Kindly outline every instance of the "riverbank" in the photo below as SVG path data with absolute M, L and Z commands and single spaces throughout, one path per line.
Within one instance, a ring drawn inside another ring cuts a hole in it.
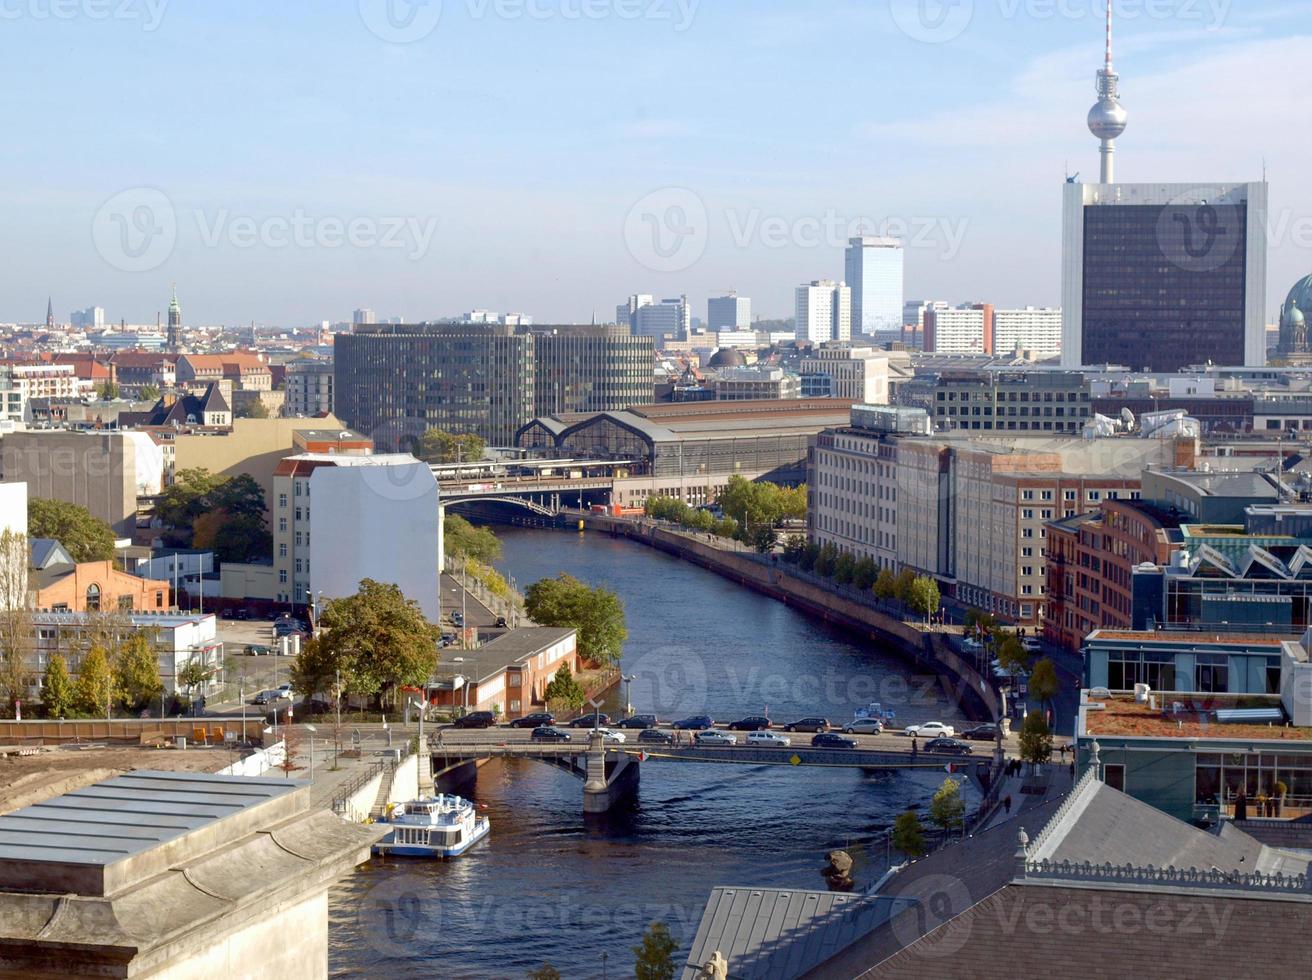
M 895 650 L 914 666 L 930 669 L 948 682 L 955 697 L 969 716 L 994 722 L 1005 715 L 1004 698 L 994 682 L 981 676 L 971 663 L 952 648 L 948 633 L 906 622 L 802 576 L 776 560 L 719 546 L 715 539 L 645 521 L 589 514 L 579 517 L 585 529 L 637 542 L 694 564 L 793 607 L 816 619 L 854 631 Z

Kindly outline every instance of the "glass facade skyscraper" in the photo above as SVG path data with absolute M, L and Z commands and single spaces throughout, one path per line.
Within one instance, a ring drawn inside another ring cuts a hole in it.
M 867 335 L 879 331 L 897 331 L 903 327 L 904 297 L 904 250 L 901 242 L 896 239 L 861 237 L 851 239 L 846 251 L 845 280 L 852 290 L 852 322 L 854 330 Z

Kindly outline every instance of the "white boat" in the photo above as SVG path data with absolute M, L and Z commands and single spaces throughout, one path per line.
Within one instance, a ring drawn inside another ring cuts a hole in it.
M 896 717 L 895 712 L 890 709 L 884 709 L 880 702 L 871 702 L 864 708 L 857 709 L 854 714 L 854 719 L 860 720 L 867 719 L 874 719 L 883 722 L 892 722 Z
M 447 858 L 459 856 L 491 832 L 489 818 L 478 816 L 473 803 L 455 795 L 440 794 L 434 797 L 424 797 L 394 808 L 384 820 L 393 827 L 385 838 L 373 845 L 373 854 L 412 857 Z

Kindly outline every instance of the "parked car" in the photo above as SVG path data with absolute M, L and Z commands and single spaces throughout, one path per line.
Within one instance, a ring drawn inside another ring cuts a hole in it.
M 731 723 L 727 726 L 729 730 L 753 732 L 768 730 L 771 726 L 771 722 L 766 716 L 750 716 Z
M 474 711 L 455 720 L 454 727 L 458 729 L 485 729 L 495 727 L 497 722 L 494 713 L 490 711 Z
M 445 633 L 441 635 L 440 644 L 442 648 L 448 648 L 452 646 L 457 642 L 457 637 L 453 634 Z
M 745 744 L 749 746 L 760 747 L 782 748 L 791 746 L 791 738 L 771 731 L 758 730 L 749 732 L 745 737 Z
M 600 712 L 584 715 L 569 722 L 569 727 L 575 729 L 599 727 L 609 725 L 610 719 L 608 715 Z
M 960 733 L 960 737 L 968 740 L 977 741 L 995 741 L 1000 730 L 999 726 L 993 723 L 986 723 L 975 726 Z
M 862 719 L 854 719 L 843 727 L 843 731 L 847 734 L 863 734 L 878 735 L 884 731 L 884 726 L 881 720 L 873 718 L 864 718 Z
M 511 728 L 525 728 L 535 729 L 554 726 L 556 718 L 549 712 L 535 712 L 509 722 Z
M 858 742 L 853 738 L 833 732 L 821 732 L 814 735 L 811 741 L 812 747 L 823 748 L 853 749 L 857 748 Z
M 668 745 L 673 743 L 674 739 L 672 735 L 668 732 L 653 728 L 642 730 L 639 734 L 637 739 L 639 743 Z
M 269 646 L 260 644 L 250 644 L 245 647 L 245 654 L 252 656 L 267 656 L 272 654 L 272 650 Z
M 450 618 L 453 625 L 457 627 L 463 627 L 465 623 L 463 614 L 457 611 L 452 613 Z
M 548 725 L 535 728 L 531 735 L 531 741 L 539 742 L 567 743 L 572 741 L 572 736 L 570 732 Z
M 243 608 L 238 610 L 236 613 L 236 619 L 240 621 L 247 621 L 251 619 L 251 615 L 248 609 Z
M 595 730 L 602 738 L 603 742 L 609 742 L 619 744 L 624 744 L 627 740 L 627 736 L 621 732 L 610 728 L 602 727 Z
M 734 746 L 738 744 L 736 736 L 724 731 L 705 730 L 699 732 L 696 736 L 696 745 L 713 747 L 718 746 Z
M 925 746 L 924 751 L 928 753 L 963 756 L 972 754 L 972 747 L 964 742 L 953 738 L 941 737 L 933 739 Z
M 659 723 L 655 714 L 637 714 L 618 722 L 616 727 L 623 729 L 631 729 L 644 730 L 657 727 Z
M 697 715 L 674 722 L 672 726 L 675 730 L 701 731 L 713 728 L 714 724 L 714 720 L 708 715 Z
M 502 629 L 508 628 L 508 624 L 506 618 L 503 616 L 498 616 L 495 621 L 494 627 Z
M 277 691 L 272 690 L 265 690 L 256 694 L 253 700 L 253 704 L 262 705 L 273 703 L 279 699 Z
M 830 726 L 827 719 L 819 717 L 807 717 L 784 726 L 784 730 L 788 732 L 825 732 L 829 730 Z
M 932 737 L 952 737 L 956 734 L 954 727 L 938 721 L 934 721 L 906 727 L 903 734 L 907 736 Z

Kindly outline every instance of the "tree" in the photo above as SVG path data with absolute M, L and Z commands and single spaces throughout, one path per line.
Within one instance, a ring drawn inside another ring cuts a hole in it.
M 456 435 L 437 428 L 430 428 L 420 438 L 412 451 L 420 459 L 431 464 L 446 464 L 477 461 L 483 458 L 486 448 L 486 443 L 482 438 L 474 434 Z
M 242 562 L 269 557 L 272 549 L 271 535 L 265 525 L 266 502 L 262 486 L 249 473 L 232 476 L 214 476 L 201 467 L 180 471 L 173 482 L 157 499 L 155 511 L 161 522 L 173 529 L 174 543 L 214 551 L 221 562 Z
M 587 700 L 586 691 L 573 676 L 568 665 L 562 665 L 544 690 L 544 700 L 555 711 L 578 711 Z
M 28 502 L 28 533 L 31 538 L 49 538 L 57 540 L 65 547 L 76 562 L 80 563 L 113 560 L 115 551 L 115 536 L 109 525 L 95 517 L 86 508 L 63 501 L 35 498 Z
M 234 414 L 237 418 L 256 419 L 267 419 L 271 416 L 269 410 L 260 398 L 252 398 L 244 401 L 238 405 Z
M 77 710 L 94 717 L 108 716 L 115 697 L 114 679 L 108 655 L 103 646 L 93 645 L 83 658 L 74 690 L 74 705 Z
M 836 584 L 846 585 L 851 583 L 855 574 L 856 560 L 849 552 L 843 551 L 834 563 L 833 578 Z
M 601 666 L 611 666 L 618 663 L 627 634 L 623 602 L 616 593 L 601 587 L 593 588 L 567 574 L 562 574 L 556 578 L 542 580 L 530 586 L 526 593 L 526 610 L 530 618 L 540 625 L 575 628 L 578 632 L 578 646 L 580 655 L 589 662 Z
M 774 528 L 765 524 L 754 527 L 751 531 L 749 537 L 749 543 L 755 551 L 761 554 L 767 554 L 773 551 L 776 539 Z
M 57 652 L 50 657 L 43 679 L 42 700 L 47 718 L 61 719 L 68 716 L 74 705 L 76 697 L 74 685 L 69 675 L 65 658 Z
M 1031 655 L 1014 635 L 1008 635 L 999 645 L 997 655 L 1000 667 L 1015 679 L 1017 675 L 1027 672 L 1030 668 L 1031 662 Z
M 815 542 L 808 543 L 799 563 L 799 567 L 805 571 L 813 571 L 819 559 L 822 548 Z
M 831 577 L 836 573 L 840 552 L 835 544 L 828 542 L 821 546 L 819 554 L 815 562 L 814 571 L 824 577 Z
M 923 826 L 918 815 L 913 811 L 909 810 L 899 815 L 894 824 L 892 834 L 892 846 L 909 857 L 916 858 L 923 856 L 926 852 Z
M 644 934 L 640 945 L 632 949 L 635 955 L 635 980 L 672 980 L 675 970 L 673 955 L 679 946 L 672 938 L 668 927 L 665 923 L 657 921 L 652 923 Z
M 141 631 L 134 631 L 120 646 L 116 653 L 113 663 L 115 686 L 125 706 L 134 713 L 148 707 L 163 693 L 164 688 L 160 678 L 157 656 L 150 637 Z
M 543 963 L 541 966 L 531 971 L 527 974 L 528 980 L 561 980 L 561 973 L 548 963 Z
M 242 563 L 269 557 L 272 553 L 272 536 L 262 516 L 247 515 L 232 517 L 225 511 L 221 511 L 227 518 L 219 527 L 214 535 L 211 546 L 219 563 L 233 562 Z
M 939 610 L 941 601 L 940 591 L 935 581 L 927 576 L 918 576 L 912 581 L 905 604 L 913 611 L 927 618 Z
M 339 673 L 348 692 L 368 696 L 378 696 L 384 706 L 393 703 L 400 687 L 418 687 L 428 682 L 438 662 L 437 645 L 441 631 L 426 619 L 417 602 L 406 597 L 398 586 L 364 578 L 356 595 L 329 600 L 320 617 L 322 632 L 316 642 L 305 645 L 293 668 L 303 694 L 310 696 L 323 688 L 323 680 Z
M 28 611 L 28 569 L 30 553 L 26 536 L 21 532 L 6 530 L 0 533 L 0 697 L 11 714 L 15 713 L 16 703 L 27 696 L 30 681 L 29 658 L 33 634 L 31 617 Z
M 962 826 L 964 822 L 965 803 L 961 793 L 961 785 L 959 781 L 949 776 L 944 781 L 931 800 L 929 815 L 932 822 L 944 830 L 949 832 Z
M 111 381 L 107 381 L 98 387 L 97 394 L 100 400 L 105 401 L 110 401 L 118 399 L 120 394 L 120 390 L 118 385 Z
M 1035 698 L 1043 705 L 1048 706 L 1060 690 L 1060 684 L 1055 665 L 1051 659 L 1045 658 L 1035 664 L 1028 685 L 1030 695 Z
M 783 557 L 786 562 L 796 565 L 800 565 L 807 550 L 807 543 L 805 537 L 799 534 L 792 534 L 785 539 L 783 549 Z
M 1022 724 L 1022 728 L 1019 738 L 1019 744 L 1022 761 L 1036 765 L 1048 761 L 1053 748 L 1053 738 L 1043 711 L 1035 711 L 1027 714 Z
M 214 669 L 201 659 L 193 658 L 187 661 L 177 673 L 175 679 L 175 684 L 186 690 L 189 699 L 192 695 L 195 688 L 207 684 L 214 674 Z
M 852 583 L 858 590 L 865 591 L 871 590 L 878 576 L 878 570 L 873 558 L 866 556 L 858 560 L 853 574 Z
M 138 400 L 142 401 L 157 402 L 161 396 L 161 391 L 157 386 L 150 384 L 141 386 L 138 390 Z
M 477 527 L 458 515 L 448 514 L 443 523 L 443 545 L 445 554 L 449 557 L 465 557 L 489 565 L 500 559 L 502 552 L 501 543 L 491 529 L 484 527 Z
M 880 570 L 873 586 L 873 592 L 876 597 L 885 601 L 891 600 L 896 597 L 897 585 L 896 578 L 890 569 L 884 568 Z

